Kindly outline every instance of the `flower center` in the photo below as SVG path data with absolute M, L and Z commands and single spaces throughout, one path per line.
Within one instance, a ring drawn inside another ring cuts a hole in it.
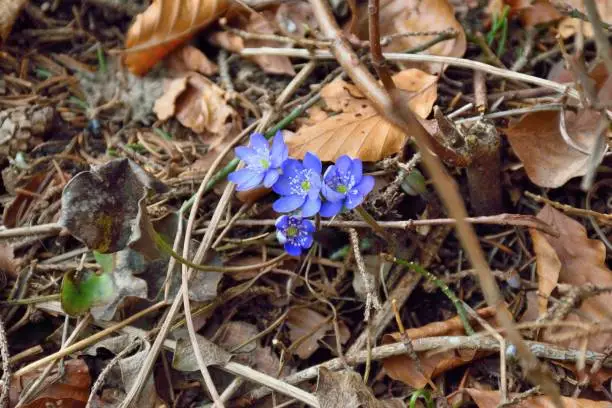
M 260 158 L 260 163 L 263 169 L 266 170 L 270 167 L 270 162 L 267 160 L 262 158 L 261 160 Z
M 289 226 L 286 231 L 286 235 L 289 237 L 294 237 L 299 234 L 297 233 L 299 232 L 297 227 L 293 226 Z
M 343 194 L 347 193 L 348 189 L 348 187 L 346 185 L 340 184 L 336 187 L 336 191 Z
M 307 180 L 306 180 L 301 183 L 301 187 L 304 192 L 308 192 L 309 191 L 311 186 L 309 181 Z

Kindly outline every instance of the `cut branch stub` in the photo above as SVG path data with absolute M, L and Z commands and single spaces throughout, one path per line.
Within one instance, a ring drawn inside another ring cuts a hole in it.
M 155 256 L 150 250 L 155 249 L 152 238 L 147 237 L 150 223 L 144 205 L 144 201 L 149 191 L 163 192 L 166 188 L 163 184 L 149 176 L 145 171 L 128 159 L 117 159 L 88 171 L 77 174 L 65 187 L 62 196 L 62 208 L 59 224 L 90 248 L 102 253 L 116 252 L 129 246 L 141 251 L 148 257 Z M 143 245 L 142 240 L 151 238 L 151 245 Z

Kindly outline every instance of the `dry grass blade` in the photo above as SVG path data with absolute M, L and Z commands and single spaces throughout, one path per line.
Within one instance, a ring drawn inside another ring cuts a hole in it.
M 199 30 L 206 26 L 227 9 L 229 2 L 225 0 L 155 0 L 144 13 L 138 15 L 127 33 L 125 45 L 127 53 L 124 57 L 124 62 L 132 73 L 142 75 L 166 55 L 172 51 L 180 44 L 187 40 Z

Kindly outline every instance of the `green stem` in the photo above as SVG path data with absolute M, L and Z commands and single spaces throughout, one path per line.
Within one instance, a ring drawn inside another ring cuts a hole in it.
M 430 394 L 426 389 L 418 389 L 413 392 L 409 404 L 409 408 L 414 408 L 416 407 L 416 403 L 419 397 L 423 398 L 425 401 L 427 408 L 433 408 L 434 404 Z
M 97 50 L 97 56 L 99 65 L 98 68 L 99 72 L 104 73 L 108 72 L 107 71 L 107 66 L 103 48 L 101 43 L 98 43 Z
M 393 257 L 389 257 L 391 261 L 409 268 L 420 274 L 425 278 L 435 284 L 451 301 L 454 305 L 457 311 L 459 319 L 460 319 L 464 327 L 466 334 L 471 335 L 476 334 L 469 322 L 469 319 L 466 311 L 462 303 L 448 286 L 441 280 L 421 266 L 417 263 L 412 262 L 399 258 Z
M 0 306 L 19 305 L 27 305 L 46 302 L 50 301 L 59 300 L 61 295 L 60 294 L 54 294 L 43 296 L 29 298 L 19 299 L 0 301 Z
M 269 139 L 275 135 L 277 131 L 281 130 L 287 126 L 300 116 L 310 107 L 320 100 L 320 94 L 317 94 L 303 104 L 297 107 L 264 134 L 265 137 Z M 216 184 L 227 177 L 227 175 L 235 170 L 240 162 L 239 158 L 234 158 L 222 169 L 217 172 L 211 179 L 206 186 L 204 192 L 205 193 L 209 192 Z M 196 196 L 192 196 L 189 200 L 184 203 L 180 210 L 181 214 L 185 212 L 191 207 Z

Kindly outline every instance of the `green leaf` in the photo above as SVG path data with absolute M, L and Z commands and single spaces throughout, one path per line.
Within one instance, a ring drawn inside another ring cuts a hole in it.
M 93 251 L 93 254 L 96 261 L 100 266 L 105 273 L 110 273 L 113 271 L 114 267 L 114 254 L 104 254 L 97 251 Z
M 106 303 L 111 300 L 115 289 L 110 273 L 106 272 L 99 274 L 89 270 L 67 272 L 64 276 L 62 283 L 60 297 L 63 310 L 68 314 L 74 316 L 80 315 L 88 311 L 92 307 Z

